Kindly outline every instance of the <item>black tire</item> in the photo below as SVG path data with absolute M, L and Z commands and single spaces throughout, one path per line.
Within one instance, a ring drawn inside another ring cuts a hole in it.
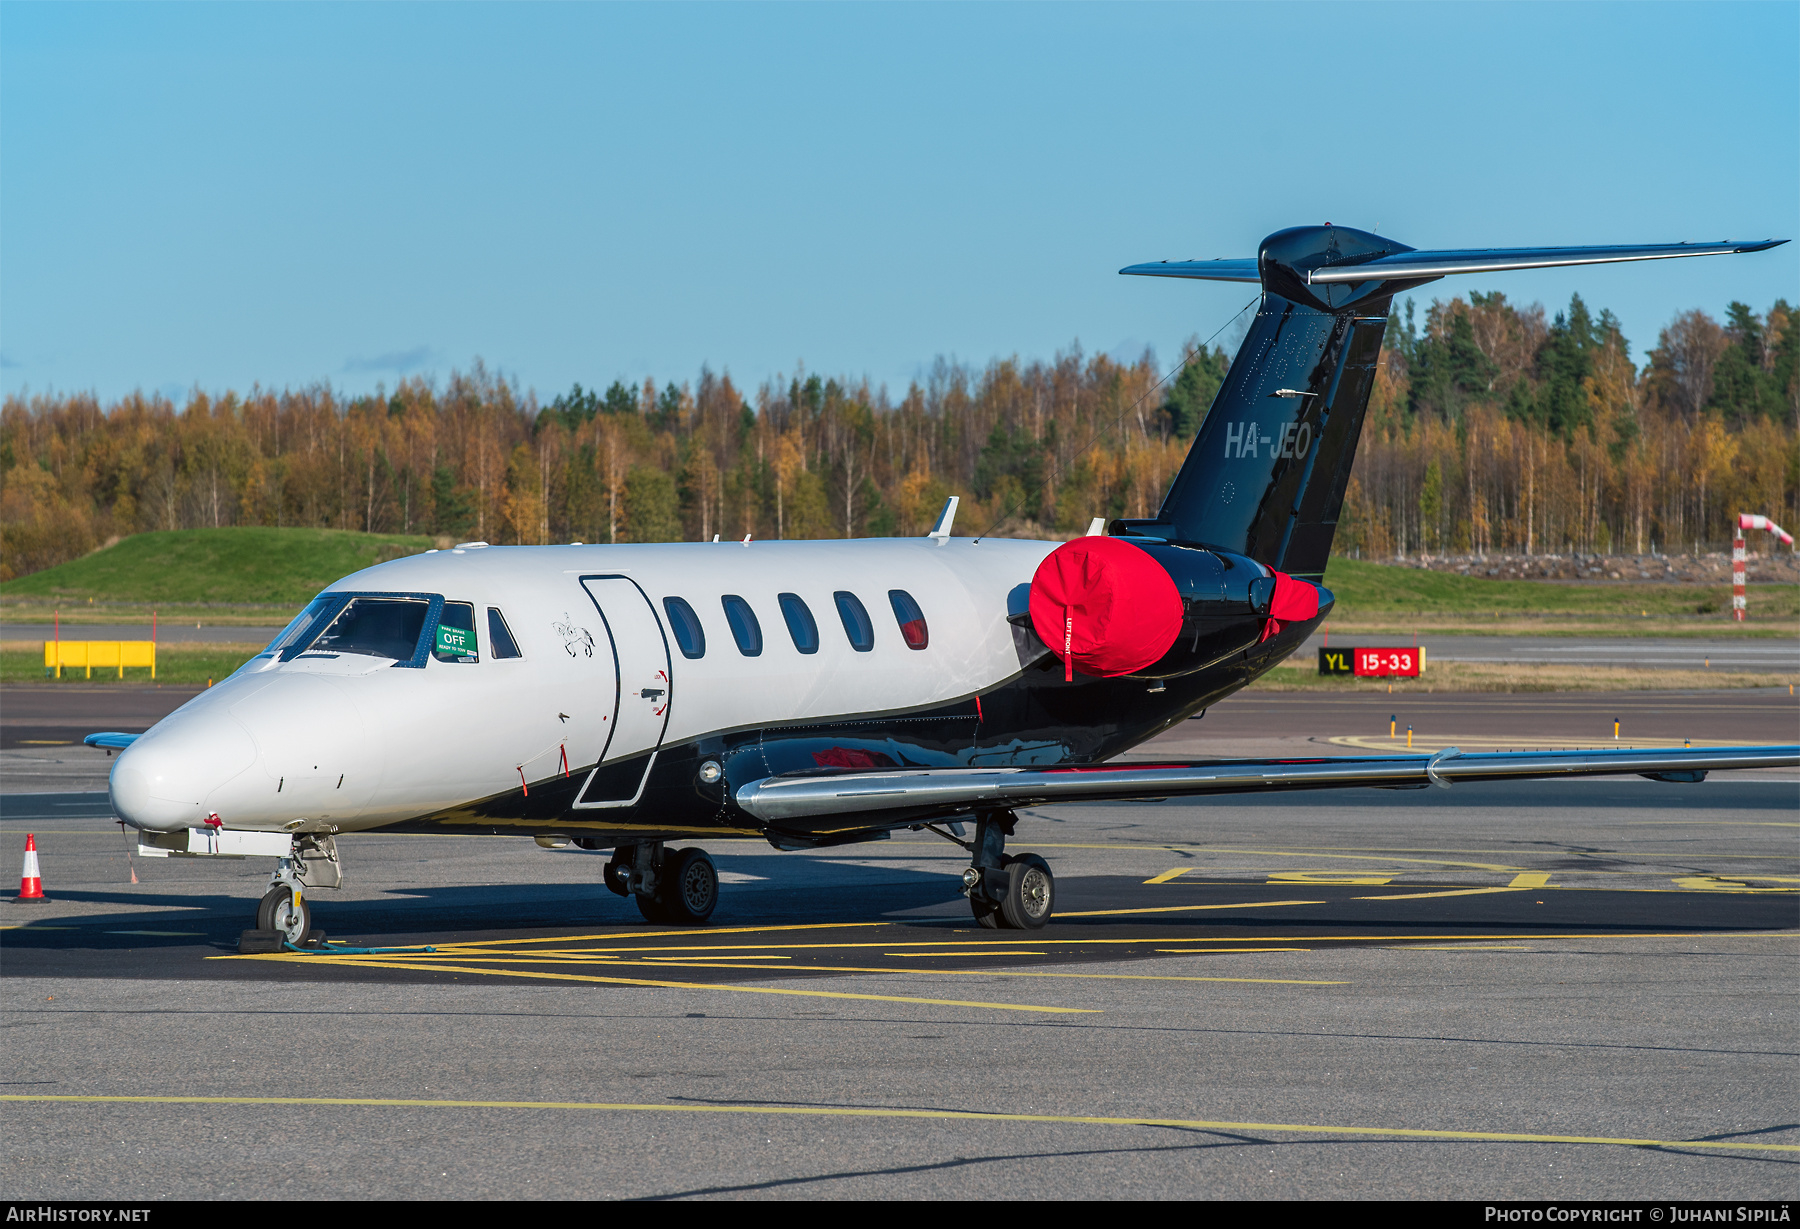
M 719 889 L 718 873 L 710 857 L 702 849 L 690 848 L 666 854 L 657 894 L 659 906 L 667 923 L 678 925 L 701 925 L 709 919 L 718 903 Z
M 1006 927 L 1006 923 L 1002 915 L 1000 905 L 976 893 L 971 893 L 970 900 L 972 913 L 978 926 L 985 929 L 1001 929 Z
M 647 922 L 658 925 L 673 924 L 675 920 L 669 916 L 660 901 L 650 896 L 639 894 L 634 897 L 638 909 Z
M 259 904 L 256 924 L 259 930 L 280 932 L 285 943 L 300 945 L 312 928 L 311 906 L 303 894 L 297 902 L 290 888 L 285 885 L 279 885 L 264 896 Z
M 1027 853 L 1007 860 L 1007 888 L 999 908 L 1007 929 L 1040 930 L 1051 918 L 1054 908 L 1054 877 L 1046 861 L 1037 855 Z

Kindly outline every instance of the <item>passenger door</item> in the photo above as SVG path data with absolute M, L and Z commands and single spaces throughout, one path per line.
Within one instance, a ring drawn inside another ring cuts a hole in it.
M 616 663 L 616 689 L 608 736 L 595 767 L 573 805 L 577 808 L 627 807 L 638 801 L 666 729 L 672 694 L 671 659 L 666 637 L 648 596 L 630 579 L 622 577 L 584 577 L 582 583 L 600 614 L 609 642 L 608 647 Z

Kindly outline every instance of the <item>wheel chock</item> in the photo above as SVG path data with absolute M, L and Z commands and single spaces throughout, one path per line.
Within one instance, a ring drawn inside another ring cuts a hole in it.
M 285 936 L 279 931 L 250 929 L 241 932 L 238 945 L 239 954 L 266 954 L 281 952 Z

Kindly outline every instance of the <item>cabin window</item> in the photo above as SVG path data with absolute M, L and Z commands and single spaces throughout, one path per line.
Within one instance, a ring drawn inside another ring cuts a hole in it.
M 522 655 L 501 612 L 496 608 L 489 607 L 487 611 L 489 640 L 492 656 L 496 659 L 518 658 Z
M 424 599 L 359 597 L 351 600 L 309 648 L 311 652 L 357 654 L 408 662 L 414 658 L 431 604 Z
M 749 657 L 759 656 L 762 650 L 762 635 L 757 617 L 745 599 L 736 595 L 724 595 L 721 600 L 726 619 L 740 652 Z
M 797 650 L 803 654 L 815 654 L 819 648 L 819 636 L 816 623 L 808 607 L 798 595 L 791 593 L 780 593 L 778 597 L 778 603 Z
M 911 650 L 923 650 L 928 646 L 929 638 L 927 625 L 922 611 L 910 594 L 902 590 L 891 590 L 888 595 L 904 641 Z
M 684 599 L 677 597 L 665 597 L 664 607 L 675 638 L 684 656 L 690 659 L 703 658 L 705 651 L 705 635 L 696 613 Z
M 857 652 L 870 652 L 874 646 L 874 632 L 872 622 L 864 606 L 854 594 L 846 591 L 839 591 L 834 594 L 834 602 L 850 644 Z
M 442 662 L 472 663 L 480 660 L 474 620 L 474 609 L 472 603 L 456 602 L 445 602 L 434 638 L 433 657 Z

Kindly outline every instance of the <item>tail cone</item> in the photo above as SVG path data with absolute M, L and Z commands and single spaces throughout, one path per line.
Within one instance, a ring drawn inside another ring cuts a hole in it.
M 34 834 L 28 834 L 23 861 L 21 888 L 16 903 L 43 903 L 46 899 L 42 890 L 40 869 Z

